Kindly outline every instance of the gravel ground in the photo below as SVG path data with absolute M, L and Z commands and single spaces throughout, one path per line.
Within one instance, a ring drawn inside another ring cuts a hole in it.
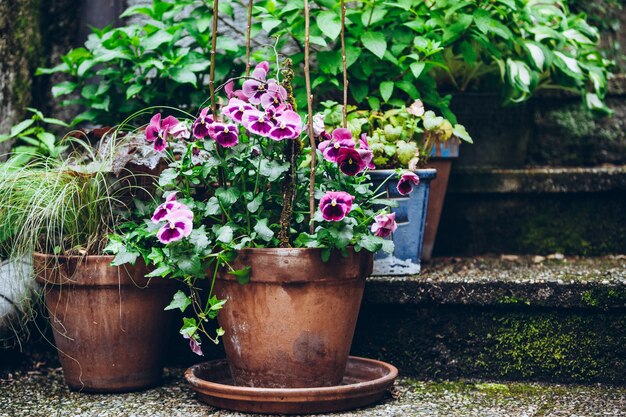
M 478 416 L 482 417 L 563 416 L 573 417 L 616 416 L 626 416 L 626 387 L 568 385 L 515 383 L 459 382 L 427 382 L 401 378 L 398 382 L 393 395 L 388 395 L 385 400 L 366 409 L 334 414 L 333 417 L 354 417 L 358 416 L 385 417 L 424 416 L 435 417 Z M 160 387 L 137 393 L 113 395 L 99 395 L 70 392 L 64 385 L 60 369 L 36 368 L 30 371 L 22 371 L 4 376 L 0 383 L 0 417 L 24 416 L 31 417 L 116 417 L 120 416 L 137 417 L 183 417 L 217 416 L 224 417 L 244 417 L 253 415 L 216 410 L 199 402 L 183 378 L 183 369 L 166 369 L 164 384 Z

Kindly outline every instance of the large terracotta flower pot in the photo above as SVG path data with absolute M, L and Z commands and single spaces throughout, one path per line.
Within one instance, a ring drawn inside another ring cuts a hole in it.
M 433 169 L 421 169 L 412 171 L 419 176 L 420 182 L 407 197 L 402 195 L 397 191 L 398 180 L 394 170 L 374 170 L 370 172 L 373 184 L 377 186 L 383 184 L 380 193 L 386 193 L 383 197 L 395 200 L 399 205 L 390 210 L 396 214 L 397 230 L 393 232 L 391 238 L 394 243 L 394 250 L 392 254 L 380 251 L 375 254 L 373 274 L 378 276 L 395 275 L 407 275 L 418 274 L 421 269 L 421 257 L 429 195 L 431 181 L 436 178 L 437 172 Z
M 169 316 L 164 310 L 171 298 L 174 288 L 169 280 L 146 278 L 147 268 L 142 262 L 132 266 L 112 267 L 113 256 L 86 256 L 56 257 L 35 252 L 34 267 L 37 281 L 44 285 L 45 300 L 66 383 L 72 389 L 93 392 L 120 392 L 137 390 L 157 385 L 162 377 L 164 347 L 167 340 Z
M 366 279 L 372 269 L 372 255 L 364 250 L 359 253 L 349 250 L 346 258 L 339 253 L 333 253 L 327 263 L 322 261 L 320 249 L 243 249 L 233 265 L 236 269 L 251 266 L 249 283 L 241 285 L 232 275 L 219 274 L 216 284 L 216 294 L 227 301 L 217 320 L 226 332 L 223 339 L 228 361 L 235 383 L 240 386 L 278 388 L 297 388 L 334 386 L 340 384 L 344 375 Z

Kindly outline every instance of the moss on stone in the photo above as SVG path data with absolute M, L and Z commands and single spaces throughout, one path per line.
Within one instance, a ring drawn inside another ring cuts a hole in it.
M 492 379 L 622 383 L 626 382 L 626 311 L 589 310 L 501 307 L 486 308 L 447 306 L 384 306 L 365 305 L 362 309 L 354 344 L 354 353 L 360 356 L 377 357 L 395 364 L 403 374 L 431 378 L 444 378 L 475 377 Z

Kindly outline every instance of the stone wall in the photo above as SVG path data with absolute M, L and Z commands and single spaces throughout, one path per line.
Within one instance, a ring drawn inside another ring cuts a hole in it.
M 25 107 L 31 103 L 32 74 L 37 64 L 41 49 L 41 33 L 39 28 L 40 0 L 9 0 L 0 2 L 0 133 L 8 133 L 10 127 L 24 115 Z M 0 144 L 0 155 L 8 151 L 10 143 Z

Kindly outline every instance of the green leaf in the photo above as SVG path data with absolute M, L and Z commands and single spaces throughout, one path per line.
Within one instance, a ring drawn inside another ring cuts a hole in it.
M 164 265 L 155 269 L 146 275 L 146 277 L 164 277 L 171 273 L 171 269 L 168 265 Z
M 263 200 L 261 199 L 263 198 L 262 194 L 257 194 L 252 201 L 251 201 L 247 204 L 247 208 L 249 212 L 254 213 L 259 209 L 261 205 Z
M 460 139 L 465 141 L 469 143 L 473 143 L 473 141 L 471 137 L 464 126 L 460 124 L 455 124 L 453 130 L 453 134 Z
M 176 260 L 176 264 L 178 268 L 182 272 L 187 275 L 195 275 L 203 273 L 202 265 L 199 256 L 185 256 Z
M 268 220 L 269 219 L 265 218 L 258 220 L 258 221 L 254 227 L 254 231 L 257 233 L 260 238 L 267 242 L 271 241 L 274 235 L 274 232 L 267 226 Z
M 159 184 L 161 187 L 165 187 L 169 185 L 173 185 L 177 177 L 178 179 L 178 171 L 173 168 L 168 168 L 164 170 L 163 170 L 159 178 Z
M 210 216 L 216 215 L 220 213 L 221 209 L 219 202 L 219 200 L 215 197 L 211 197 L 207 202 L 205 210 L 205 215 Z
M 226 225 L 220 227 L 216 230 L 217 240 L 223 243 L 228 244 L 233 241 L 233 230 L 230 226 Z
M 332 40 L 336 39 L 339 35 L 341 31 L 341 20 L 339 15 L 337 12 L 330 10 L 326 10 L 319 13 L 316 20 L 316 24 L 324 35 L 328 37 Z
M 264 18 L 262 22 L 261 23 L 263 30 L 264 30 L 269 34 L 275 28 L 279 26 L 282 22 L 281 20 L 273 18 Z
M 224 51 L 237 52 L 239 48 L 239 47 L 236 41 L 232 38 L 223 35 L 219 35 L 217 39 L 216 44 L 216 48 L 219 49 L 226 50 Z
M 380 84 L 380 86 L 381 98 L 386 102 L 388 101 L 392 94 L 394 89 L 394 82 L 392 81 L 385 81 Z
M 138 84 L 134 84 L 130 86 L 129 86 L 127 90 L 126 91 L 126 98 L 127 100 L 131 98 L 141 91 L 143 87 L 142 85 Z
M 198 249 L 203 250 L 209 246 L 210 240 L 208 239 L 204 225 L 200 227 L 193 230 L 190 235 L 189 238 L 190 243 L 194 245 Z
M 142 39 L 141 44 L 146 50 L 152 50 L 157 49 L 161 45 L 165 43 L 171 42 L 174 38 L 174 36 L 165 30 L 159 30 L 151 35 Z
M 115 266 L 119 266 L 128 263 L 134 265 L 137 259 L 140 254 L 139 252 L 128 252 L 125 247 L 124 249 L 119 251 L 110 265 Z
M 198 328 L 197 323 L 195 318 L 189 318 L 185 317 L 184 319 L 183 317 L 183 325 L 180 330 L 180 334 L 185 335 L 192 337 L 196 332 Z
M 243 285 L 243 284 L 247 284 L 249 282 L 250 278 L 251 266 L 247 266 L 243 268 L 238 270 L 233 270 L 227 273 L 231 275 L 235 276 L 238 282 L 239 283 Z
M 192 84 L 195 88 L 197 85 L 197 77 L 195 73 L 189 69 L 185 68 L 174 68 L 170 70 L 170 78 L 177 82 L 181 84 L 188 83 Z
M 181 312 L 184 312 L 188 306 L 192 304 L 191 300 L 183 291 L 179 290 L 174 295 L 172 300 L 168 306 L 166 306 L 164 310 L 180 309 Z
M 379 32 L 366 32 L 362 34 L 361 39 L 363 46 L 369 50 L 375 55 L 382 60 L 387 48 L 387 43 L 384 34 Z
M 414 62 L 409 66 L 413 74 L 416 79 L 420 76 L 424 69 L 426 64 L 423 62 Z
M 323 248 L 321 251 L 321 258 L 323 262 L 328 262 L 329 259 L 331 254 L 331 249 L 329 248 Z
M 240 196 L 240 191 L 236 188 L 231 187 L 226 189 L 222 188 L 218 188 L 215 192 L 215 194 L 219 201 L 225 209 L 229 208 L 238 200 Z
M 64 95 L 72 93 L 76 88 L 78 85 L 77 83 L 68 81 L 67 81 L 57 84 L 52 87 L 52 94 L 54 98 Z
M 10 131 L 10 137 L 14 137 L 18 135 L 24 131 L 32 125 L 36 121 L 32 119 L 27 119 L 23 121 L 12 127 Z
M 269 182 L 274 182 L 285 172 L 289 169 L 289 163 L 285 162 L 280 162 L 276 160 L 271 160 L 263 159 L 261 163 L 259 174 L 263 176 L 268 177 Z
M 483 9 L 477 9 L 474 14 L 474 21 L 476 25 L 482 32 L 486 34 L 491 33 L 495 34 L 503 38 L 508 40 L 513 36 L 510 30 L 505 25 L 494 19 L 490 16 L 489 12 Z

